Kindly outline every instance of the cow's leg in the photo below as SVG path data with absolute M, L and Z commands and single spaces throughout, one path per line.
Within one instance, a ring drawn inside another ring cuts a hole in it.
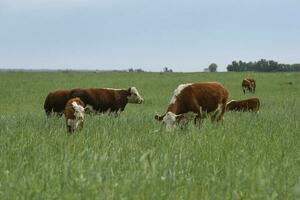
M 196 117 L 194 118 L 194 122 L 195 126 L 197 124 L 200 126 L 202 124 L 204 116 L 204 114 L 201 106 L 199 106 L 198 110 L 197 108 L 198 111 Z
M 218 104 L 218 106 L 215 111 L 214 110 L 211 114 L 210 112 L 211 121 L 214 122 L 215 122 L 218 115 L 220 111 L 220 104 Z
M 70 125 L 67 125 L 67 131 L 70 133 L 72 133 L 72 129 Z
M 227 102 L 223 103 L 221 107 L 221 111 L 219 115 L 217 117 L 217 122 L 221 122 L 219 121 L 223 122 L 224 118 L 223 117 L 226 110 L 226 103 Z
M 45 109 L 46 116 L 49 117 L 51 116 L 52 110 L 53 109 Z
M 211 115 L 211 121 L 213 122 L 217 121 L 216 122 L 222 121 L 220 120 L 223 120 L 223 116 L 225 112 L 226 108 L 226 102 L 221 104 L 220 105 L 219 103 L 217 108 Z
M 79 123 L 79 130 L 82 130 L 83 129 L 83 125 L 84 121 L 82 119 Z
M 75 123 L 74 125 L 74 120 L 70 119 L 68 119 L 67 122 L 67 128 L 69 133 L 72 134 L 74 132 L 74 128 L 76 127 L 74 127 Z

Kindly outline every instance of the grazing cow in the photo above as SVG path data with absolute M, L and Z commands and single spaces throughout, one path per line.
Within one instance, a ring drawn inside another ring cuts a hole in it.
M 255 93 L 256 85 L 256 81 L 252 78 L 245 78 L 252 83 L 252 92 Z
M 83 128 L 84 114 L 85 110 L 84 107 L 84 103 L 79 99 L 81 98 L 73 98 L 69 100 L 68 101 L 65 107 L 64 112 L 66 123 L 67 129 L 69 133 L 73 133 L 78 127 Z
M 135 87 L 131 87 L 128 89 L 121 89 L 101 88 L 79 89 L 75 89 L 71 90 L 70 96 L 73 98 L 78 97 L 85 103 L 87 108 L 91 111 L 99 112 L 102 113 L 106 112 L 115 113 L 123 112 L 127 103 L 141 104 L 144 100 L 140 95 Z
M 251 99 L 239 100 L 231 100 L 231 101 L 227 103 L 226 107 L 226 111 L 249 111 L 258 112 L 260 106 L 260 102 L 258 98 L 249 98 Z
M 47 96 L 44 103 L 44 109 L 46 113 L 47 117 L 51 115 L 51 113 L 55 113 L 60 116 L 63 114 L 65 107 L 66 104 L 69 99 L 70 90 L 57 90 L 59 91 L 50 92 Z
M 247 79 L 244 79 L 242 82 L 242 87 L 244 95 L 246 91 L 247 90 L 251 92 L 254 92 L 255 88 L 254 90 L 254 86 L 252 82 Z
M 202 119 L 206 117 L 206 113 L 210 115 L 212 121 L 218 121 L 222 120 L 225 110 L 228 96 L 228 92 L 226 88 L 221 84 L 217 82 L 208 82 L 206 83 L 197 83 L 181 84 L 175 89 L 174 94 L 168 106 L 166 113 L 162 116 L 156 115 L 155 119 L 159 121 L 163 121 L 166 125 L 167 130 L 171 130 L 176 127 L 176 123 L 180 122 L 184 119 L 186 114 L 190 113 L 194 113 L 196 115 L 195 122 Z

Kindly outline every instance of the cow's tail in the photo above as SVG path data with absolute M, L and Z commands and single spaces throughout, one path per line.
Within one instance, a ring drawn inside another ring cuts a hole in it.
M 164 117 L 166 114 L 159 116 L 161 115 L 156 114 L 154 118 L 159 121 L 162 121 Z

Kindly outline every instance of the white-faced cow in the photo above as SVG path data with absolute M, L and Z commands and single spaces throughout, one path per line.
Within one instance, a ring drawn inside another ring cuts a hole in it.
M 70 97 L 75 98 L 73 97 L 78 97 L 86 104 L 87 108 L 91 111 L 103 113 L 105 112 L 114 113 L 118 113 L 124 111 L 125 107 L 127 103 L 140 104 L 144 101 L 135 87 L 131 87 L 128 89 L 121 89 L 101 88 L 79 89 L 75 89 L 71 90 Z
M 166 113 L 162 116 L 156 115 L 155 119 L 159 121 L 163 121 L 166 125 L 167 130 L 172 130 L 176 125 L 178 123 L 184 119 L 187 113 L 194 113 L 196 116 L 195 121 L 205 118 L 207 114 L 211 116 L 212 121 L 218 121 L 222 120 L 225 110 L 228 96 L 228 92 L 226 88 L 221 84 L 217 82 L 207 82 L 205 83 L 196 83 L 182 84 L 177 87 L 167 109 Z
M 50 116 L 52 112 L 60 116 L 63 114 L 67 101 L 70 99 L 69 94 L 70 94 L 70 90 L 56 90 L 58 91 L 51 92 L 48 94 L 45 100 L 44 105 L 44 109 L 46 113 L 47 116 Z
M 249 92 L 255 93 L 256 83 L 254 79 L 252 78 L 247 78 L 243 80 L 242 83 L 242 88 L 245 95 L 246 90 L 251 91 Z
M 69 133 L 73 133 L 80 125 L 81 130 L 83 128 L 84 116 L 85 109 L 84 108 L 85 104 L 79 99 L 81 98 L 73 98 L 69 100 L 65 106 L 64 112 L 66 123 L 67 129 Z
M 232 100 L 227 103 L 226 108 L 227 111 L 249 111 L 258 112 L 258 111 L 260 107 L 260 102 L 258 98 L 249 98 L 251 99 L 239 100 Z

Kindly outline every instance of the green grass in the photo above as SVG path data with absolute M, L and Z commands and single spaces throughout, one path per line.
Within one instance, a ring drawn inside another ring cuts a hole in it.
M 300 73 L 170 73 L 165 74 L 153 73 L 94 73 L 64 72 L 50 73 L 2 72 L 0 78 L 0 199 L 171 199 L 300 199 Z M 259 97 L 261 101 L 261 109 L 259 114 L 247 113 L 226 113 L 224 124 L 213 124 L 207 119 L 199 129 L 190 123 L 186 129 L 167 132 L 154 118 L 155 112 L 164 113 L 176 86 L 181 83 L 211 81 L 215 80 L 224 84 L 230 92 L 230 99 L 237 99 Z M 44 99 L 49 91 L 80 87 L 103 87 L 128 88 L 135 85 L 146 102 L 141 105 L 128 104 L 124 112 L 118 117 L 103 115 L 87 116 L 83 130 L 71 136 L 67 134 L 63 118 L 46 118 L 43 108 Z M 243 95 L 240 81 L 247 76 L 257 79 L 257 93 Z

